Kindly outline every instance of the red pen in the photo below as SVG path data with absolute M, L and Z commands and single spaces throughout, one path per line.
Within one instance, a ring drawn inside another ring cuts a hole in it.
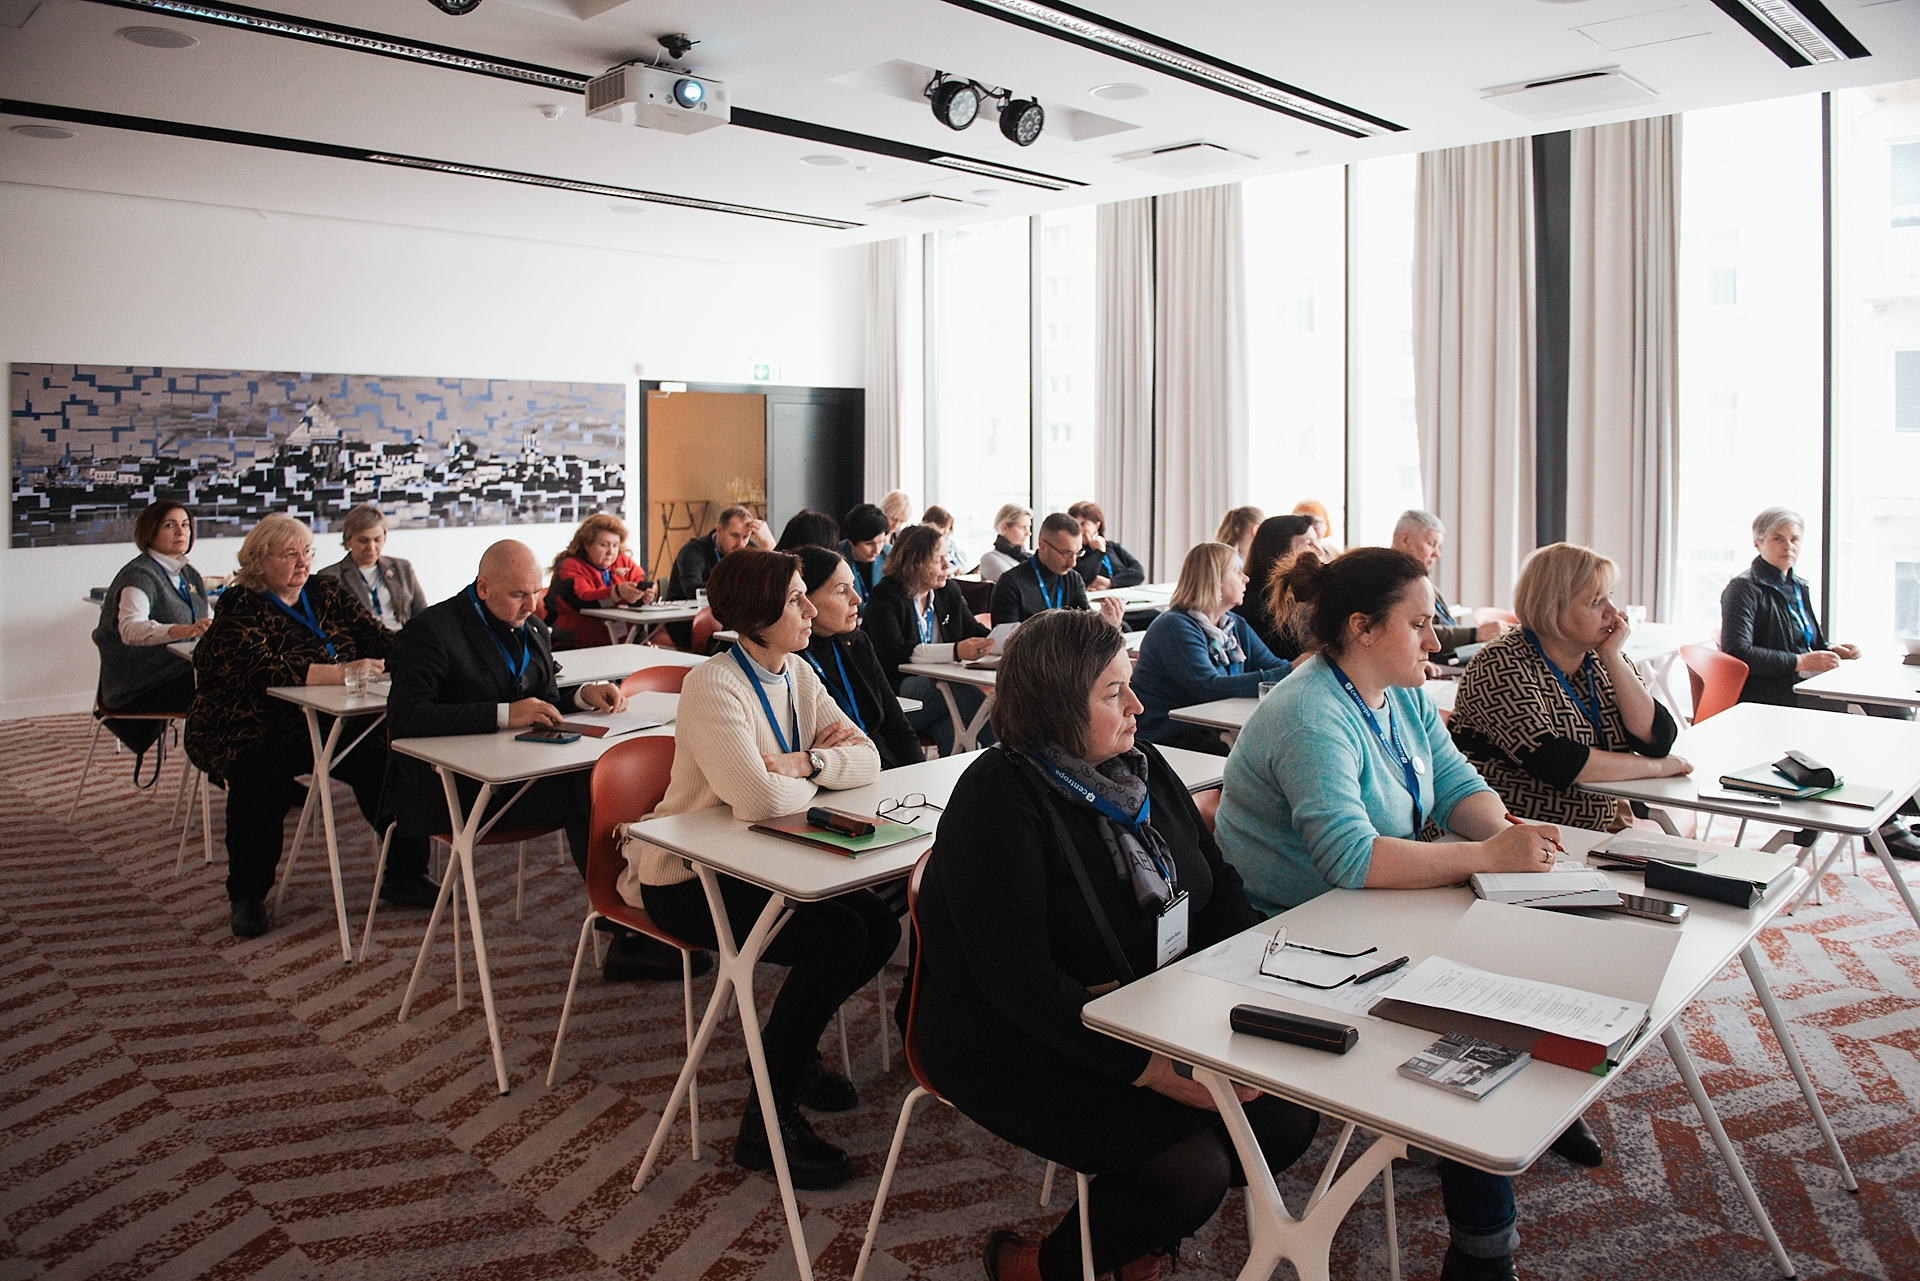
M 1504 817 L 1508 823 L 1515 825 L 1530 825 L 1525 821 L 1520 819 L 1510 813 L 1506 813 Z M 1557 841 L 1553 841 L 1552 846 L 1557 852 L 1565 853 L 1563 846 Z

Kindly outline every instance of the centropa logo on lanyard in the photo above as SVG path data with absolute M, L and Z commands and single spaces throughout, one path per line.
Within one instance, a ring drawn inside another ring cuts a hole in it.
M 292 619 L 300 624 L 319 639 L 328 657 L 337 659 L 338 655 L 326 632 L 320 625 L 305 588 L 303 587 L 298 598 L 298 609 L 288 605 L 272 592 L 265 593 L 266 598 Z
M 1419 777 L 1427 771 L 1425 761 L 1412 756 L 1399 741 L 1390 702 L 1386 708 L 1388 720 L 1384 730 L 1350 679 L 1331 659 L 1327 659 L 1327 666 L 1346 693 L 1391 759 L 1400 765 L 1403 778 L 1403 785 L 1413 800 L 1413 839 L 1419 840 L 1424 827 L 1424 816 L 1419 787 Z
M 1029 561 L 1033 569 L 1045 606 L 1049 609 L 1063 609 L 1065 599 L 1064 584 L 1064 575 L 1057 579 L 1054 594 L 1049 594 L 1045 581 L 1045 577 L 1037 556 Z

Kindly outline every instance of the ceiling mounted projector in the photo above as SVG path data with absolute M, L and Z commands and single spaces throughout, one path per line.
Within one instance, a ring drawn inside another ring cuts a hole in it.
M 586 116 L 639 127 L 691 134 L 730 123 L 727 89 L 724 82 L 639 62 L 618 66 L 589 81 L 586 87 Z

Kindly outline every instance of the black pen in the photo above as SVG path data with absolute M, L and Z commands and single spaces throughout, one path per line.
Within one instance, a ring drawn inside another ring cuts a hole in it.
M 1395 971 L 1403 967 L 1409 963 L 1409 956 L 1405 955 L 1358 976 L 1353 980 L 1356 985 L 1363 984 L 1373 979 Z

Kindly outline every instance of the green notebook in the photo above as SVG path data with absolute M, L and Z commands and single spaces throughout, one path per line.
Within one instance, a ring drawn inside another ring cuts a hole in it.
M 1816 786 L 1800 786 L 1769 762 L 1720 776 L 1720 784 L 1725 788 L 1762 794 L 1782 799 L 1801 800 L 1807 799 L 1827 789 Z
M 862 837 L 850 837 L 811 825 L 804 812 L 770 819 L 750 826 L 751 830 L 781 837 L 852 857 L 907 842 L 931 834 L 913 825 L 888 822 L 880 822 L 873 833 Z

